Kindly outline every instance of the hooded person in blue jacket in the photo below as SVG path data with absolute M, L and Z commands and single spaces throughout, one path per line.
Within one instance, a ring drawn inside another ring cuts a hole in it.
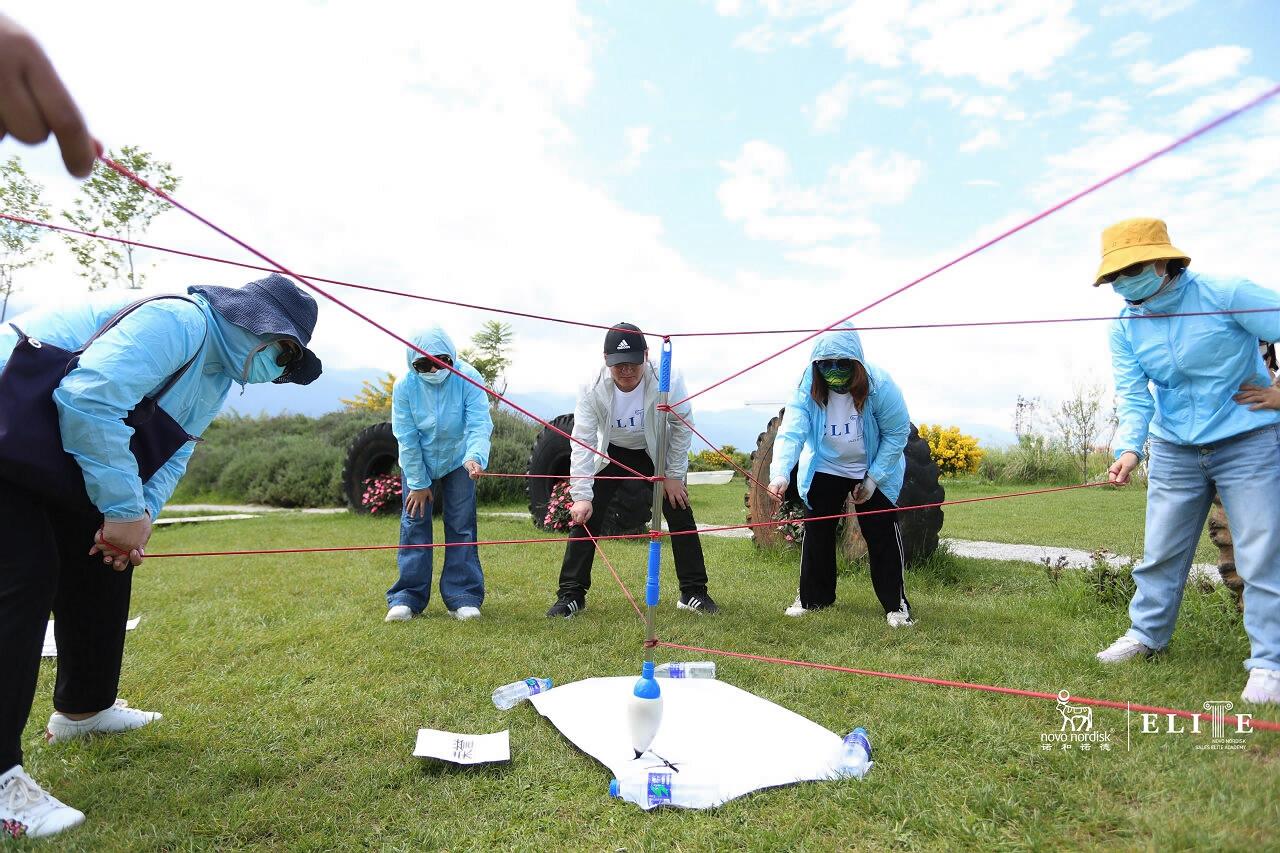
M 153 523 L 185 470 L 193 445 L 188 442 L 144 483 L 130 449 L 131 428 L 122 420 L 143 397 L 155 395 L 189 361 L 189 367 L 156 401 L 190 436 L 199 436 L 218 413 L 233 385 L 264 382 L 308 384 L 322 372 L 319 359 L 307 348 L 318 314 L 315 301 L 285 276 L 273 275 L 240 288 L 193 286 L 186 299 L 162 298 L 140 305 L 90 345 L 54 392 L 63 446 L 79 465 L 92 510 L 76 511 L 43 497 L 0 471 L 0 527 L 7 545 L 0 551 L 0 665 L 7 682 L 0 694 L 0 822 L 31 836 L 52 834 L 83 822 L 84 815 L 43 791 L 22 769 L 21 735 L 34 700 L 45 628 L 52 610 L 58 651 L 58 669 L 47 739 L 53 742 L 91 734 L 131 731 L 161 716 L 129 707 L 117 698 L 134 565 L 142 563 Z M 77 349 L 132 299 L 115 298 L 26 313 L 12 322 L 28 336 L 70 351 Z M 18 338 L 7 326 L 0 336 L 0 367 L 7 363 Z
M 1164 221 L 1143 217 L 1122 221 L 1102 232 L 1103 258 L 1093 286 L 1108 282 L 1126 305 L 1109 330 L 1118 401 L 1115 461 L 1109 471 L 1110 482 L 1126 485 L 1150 438 L 1144 558 L 1132 573 L 1137 587 L 1129 609 L 1131 629 L 1096 657 L 1106 663 L 1153 655 L 1167 647 L 1173 632 L 1188 575 L 1216 486 L 1231 523 L 1237 567 L 1247 604 L 1243 622 L 1252 650 L 1243 667 L 1251 673 L 1241 698 L 1249 702 L 1280 703 L 1280 526 L 1275 523 L 1275 508 L 1280 505 L 1280 412 L 1255 404 L 1257 391 L 1271 383 L 1257 343 L 1280 339 L 1280 294 L 1244 279 L 1211 277 L 1189 271 L 1190 257 L 1171 245 Z
M 852 495 L 858 523 L 867 547 L 873 586 L 891 627 L 914 625 L 905 590 L 904 555 L 895 507 L 905 474 L 905 447 L 912 427 L 904 398 L 887 371 L 865 362 L 860 337 L 848 322 L 819 336 L 813 345 L 810 360 L 786 408 L 773 448 L 770 491 L 781 501 L 789 484 L 791 471 L 798 464 L 798 490 L 805 507 L 805 533 L 802 545 L 800 588 L 795 602 L 784 612 L 794 617 L 831 606 L 836 600 L 836 534 L 838 519 L 814 520 L 843 514 L 846 497 Z
M 479 617 L 484 598 L 484 581 L 477 545 L 477 510 L 475 481 L 487 465 L 493 426 L 483 378 L 473 366 L 458 358 L 452 339 L 441 327 L 435 325 L 411 339 L 417 349 L 407 348 L 408 374 L 394 383 L 392 394 L 392 425 L 399 447 L 403 500 L 400 545 L 429 546 L 433 543 L 432 504 L 440 502 L 446 543 L 439 583 L 441 598 L 447 610 L 461 620 Z M 384 621 L 402 621 L 422 612 L 429 602 L 432 582 L 434 547 L 415 547 L 398 551 L 399 580 L 385 595 L 389 609 Z

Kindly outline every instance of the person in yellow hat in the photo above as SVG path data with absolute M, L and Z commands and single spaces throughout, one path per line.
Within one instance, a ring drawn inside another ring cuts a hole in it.
M 1259 508 L 1280 506 L 1280 411 L 1237 401 L 1243 386 L 1268 386 L 1271 378 L 1259 352 L 1258 340 L 1280 340 L 1280 294 L 1244 279 L 1213 277 L 1189 271 L 1190 257 L 1171 244 L 1164 221 L 1140 217 L 1119 222 L 1102 232 L 1103 257 L 1093 286 L 1109 283 L 1126 304 L 1109 331 L 1117 395 L 1116 459 L 1109 471 L 1110 482 L 1126 485 L 1150 438 L 1144 557 L 1133 573 L 1137 588 L 1130 605 L 1131 629 L 1096 657 L 1107 664 L 1152 655 L 1166 648 L 1173 632 L 1187 577 L 1216 486 L 1233 526 L 1237 567 L 1249 604 L 1243 620 L 1252 651 L 1244 666 L 1251 673 L 1241 697 L 1247 702 L 1280 704 L 1280 525 Z

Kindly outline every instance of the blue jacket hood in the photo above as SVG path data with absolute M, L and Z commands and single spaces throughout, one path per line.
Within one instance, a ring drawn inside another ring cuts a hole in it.
M 833 358 L 850 358 L 865 364 L 863 350 L 859 334 L 851 322 L 845 321 L 837 327 L 823 333 L 815 340 L 811 350 L 810 362 Z
M 451 338 L 443 328 L 437 324 L 417 333 L 410 338 L 411 342 L 423 352 L 433 355 L 448 354 L 453 361 L 457 364 L 459 360 L 454 343 Z M 406 359 L 411 375 L 417 375 L 413 370 L 413 362 L 422 356 L 421 352 L 412 348 L 406 348 Z

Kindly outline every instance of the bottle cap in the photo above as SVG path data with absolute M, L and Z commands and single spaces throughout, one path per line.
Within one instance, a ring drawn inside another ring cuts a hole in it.
M 609 787 L 609 795 L 612 797 L 618 797 L 620 794 L 620 790 L 619 781 L 616 779 L 611 779 Z

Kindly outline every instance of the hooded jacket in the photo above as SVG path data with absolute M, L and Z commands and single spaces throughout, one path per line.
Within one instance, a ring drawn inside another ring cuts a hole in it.
M 199 436 L 218 414 L 234 382 L 242 384 L 248 358 L 261 339 L 218 315 L 201 295 L 192 294 L 190 300 L 164 299 L 147 303 L 124 317 L 117 325 L 93 342 L 54 392 L 64 449 L 75 457 L 83 472 L 88 497 L 109 521 L 136 521 L 147 511 L 155 521 L 184 472 L 195 443 L 187 443 L 143 485 L 129 445 L 133 430 L 122 420 L 143 397 L 153 395 L 194 355 L 194 361 L 180 379 L 156 402 L 192 436 Z M 32 337 L 71 351 L 77 349 L 120 309 L 135 299 L 114 297 L 63 308 L 34 310 L 14 319 L 13 324 Z M 0 336 L 0 369 L 7 360 L 18 339 L 6 325 Z
M 808 506 L 807 495 L 816 469 L 817 457 L 815 450 L 823 440 L 826 422 L 822 407 L 809 396 L 812 385 L 812 362 L 823 359 L 849 358 L 862 363 L 868 374 L 870 389 L 861 413 L 867 459 L 867 474 L 890 501 L 896 504 L 905 474 L 905 457 L 903 452 L 909 438 L 911 423 L 906 405 L 900 390 L 885 371 L 865 362 L 859 335 L 852 325 L 847 322 L 836 329 L 825 332 L 814 343 L 809 361 L 788 404 L 773 447 L 769 479 L 788 478 L 792 469 L 799 460 L 798 486 L 800 497 Z
M 413 368 L 413 361 L 423 356 L 417 350 L 406 348 L 409 373 L 394 383 L 392 394 L 392 427 L 399 446 L 399 462 L 410 490 L 427 489 L 436 480 L 461 466 L 470 458 L 487 468 L 493 426 L 483 378 L 473 366 L 458 358 L 452 339 L 439 325 L 415 335 L 411 341 L 422 351 L 432 355 L 447 354 L 453 359 L 455 370 L 479 383 L 480 388 L 446 370 L 434 374 L 443 377 L 438 383 L 429 381 L 429 374 L 419 374 Z
M 1280 412 L 1270 410 L 1253 411 L 1231 399 L 1242 383 L 1270 386 L 1270 375 L 1259 353 L 1257 342 L 1280 339 L 1280 294 L 1244 279 L 1216 278 L 1185 271 L 1163 292 L 1139 305 L 1127 305 L 1110 327 L 1110 345 L 1117 392 L 1119 424 L 1115 441 L 1115 457 L 1128 450 L 1140 455 L 1148 437 L 1182 445 L 1206 445 L 1280 422 Z M 1148 314 L 1196 314 L 1196 316 L 1142 318 Z M 1272 308 L 1254 313 L 1223 314 L 1217 312 Z
M 571 475 L 570 494 L 574 500 L 593 500 L 593 480 L 588 478 L 603 469 L 610 461 L 604 456 L 610 443 L 612 423 L 611 416 L 616 385 L 608 368 L 603 366 L 594 381 L 581 389 L 575 411 L 573 438 L 600 452 L 596 454 L 574 441 L 571 448 Z M 644 430 L 646 450 L 657 471 L 669 479 L 682 481 L 686 474 L 694 421 L 690 404 L 686 402 L 674 407 L 674 413 L 667 413 L 668 436 L 665 465 L 658 465 L 658 420 L 656 416 L 660 379 L 653 362 L 646 361 L 642 380 L 644 389 Z M 668 395 L 670 400 L 682 400 L 688 396 L 683 377 L 673 369 Z

